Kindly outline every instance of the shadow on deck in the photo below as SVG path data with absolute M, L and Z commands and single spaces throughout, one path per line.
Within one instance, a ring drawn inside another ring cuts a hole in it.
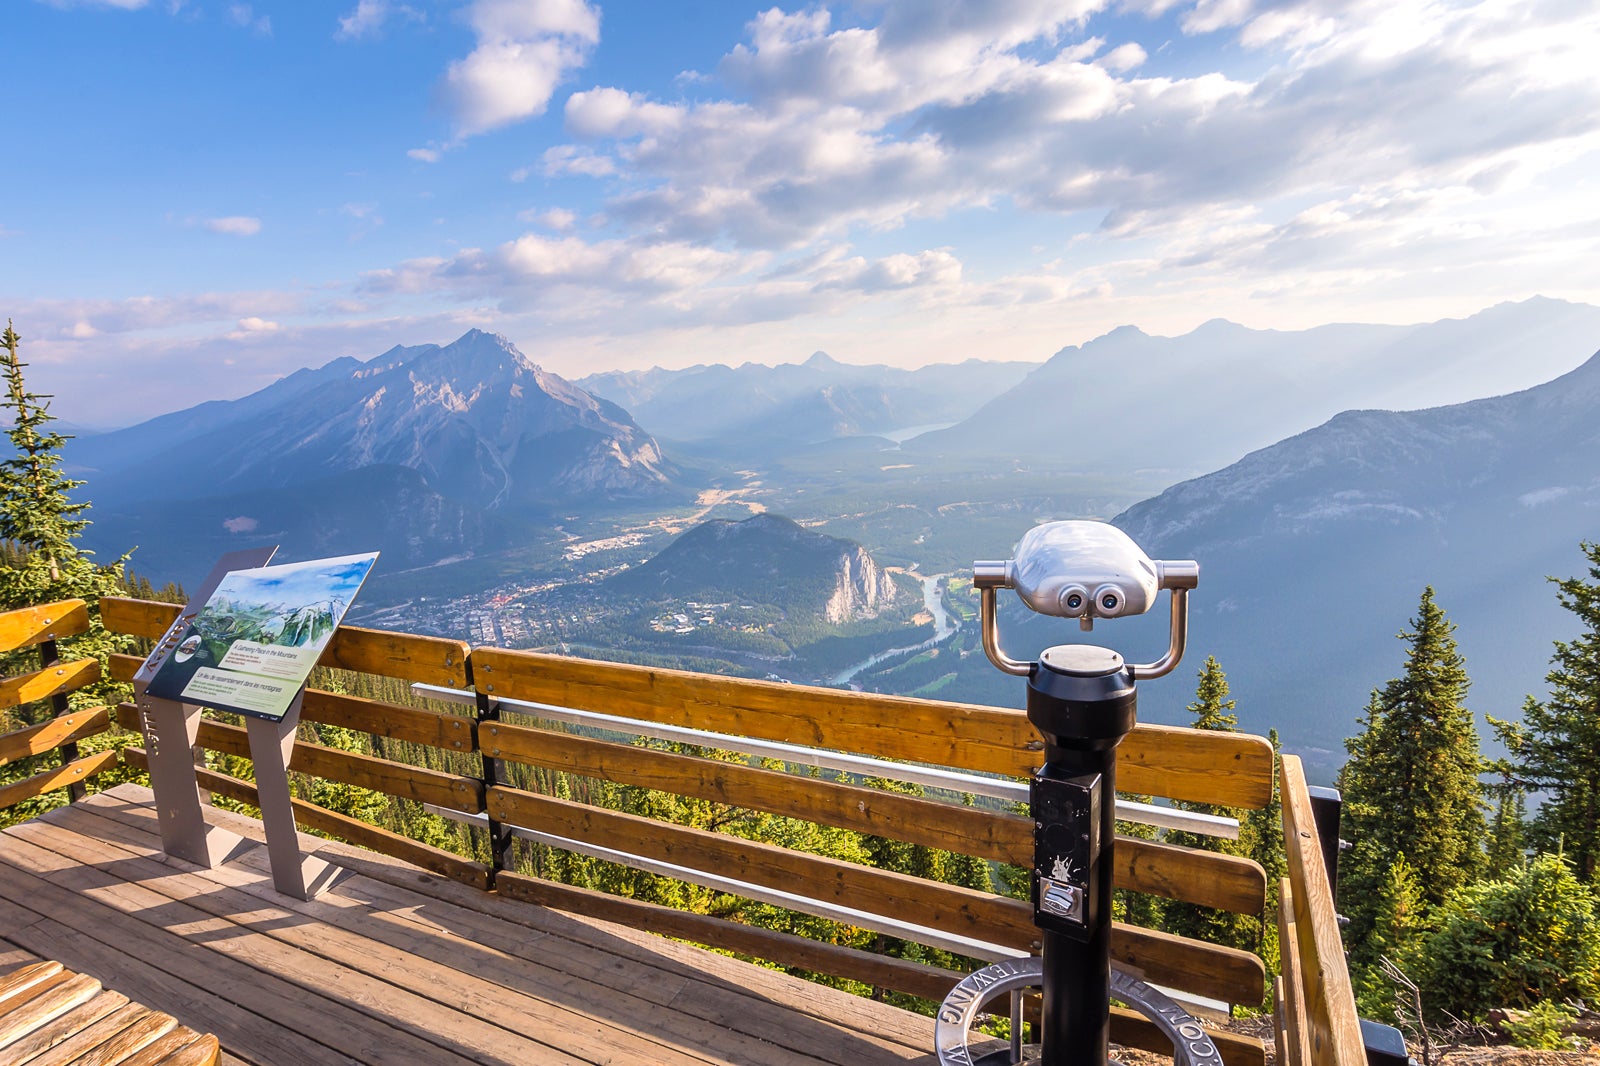
M 236 861 L 208 871 L 163 855 L 150 791 L 127 784 L 0 832 L 0 970 L 50 957 L 222 1040 L 225 1062 L 264 1064 L 381 1063 L 429 1064 L 726 1063 L 744 1066 L 933 1062 L 931 1019 L 630 928 L 485 894 L 400 861 L 335 842 L 303 835 L 302 846 L 343 869 L 332 890 L 312 902 L 298 902 L 274 892 L 260 823 L 215 810 L 210 817 L 258 844 Z

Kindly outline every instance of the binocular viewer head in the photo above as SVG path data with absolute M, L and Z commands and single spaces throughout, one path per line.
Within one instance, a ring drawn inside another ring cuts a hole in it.
M 1186 593 L 1198 585 L 1199 567 L 1195 561 L 1151 560 L 1124 531 L 1103 522 L 1076 520 L 1038 524 L 1023 536 L 1012 559 L 974 562 L 974 584 L 983 599 L 984 646 L 994 664 L 1009 673 L 1027 673 L 1033 666 L 1012 660 L 1000 653 L 994 631 L 994 591 L 1011 587 L 1031 610 L 1044 615 L 1078 619 L 1083 630 L 1091 630 L 1095 620 L 1142 614 L 1152 609 L 1161 589 L 1173 593 L 1173 641 L 1167 655 L 1154 664 L 1134 668 L 1147 677 L 1169 672 L 1181 656 L 1186 632 Z
M 979 588 L 1014 588 L 1027 607 L 1043 615 L 1088 620 L 1142 614 L 1152 609 L 1160 589 L 1194 589 L 1198 581 L 1198 564 L 1192 561 L 1153 561 L 1122 530 L 1105 523 L 1086 521 L 1061 521 L 1036 526 L 1023 537 L 1012 560 L 975 562 L 974 583 Z

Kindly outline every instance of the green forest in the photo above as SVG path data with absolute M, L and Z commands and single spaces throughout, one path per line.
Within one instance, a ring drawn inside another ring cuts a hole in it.
M 1485 1023 L 1495 1011 L 1502 1033 L 1529 1047 L 1563 1047 L 1579 1010 L 1600 997 L 1600 543 L 1583 543 L 1586 574 L 1552 580 L 1558 601 L 1572 616 L 1572 638 L 1554 644 L 1544 698 L 1528 697 L 1517 720 L 1483 719 L 1505 755 L 1487 758 L 1469 698 L 1470 678 L 1445 611 L 1427 587 L 1401 640 L 1395 678 L 1376 684 L 1347 744 L 1348 759 L 1336 782 L 1344 800 L 1338 898 L 1348 956 L 1363 1016 L 1395 1022 L 1420 1037 L 1419 1020 L 1435 1026 Z M 181 588 L 157 588 L 135 574 L 136 551 L 102 563 L 78 546 L 89 505 L 70 496 L 84 484 L 65 477 L 46 398 L 26 390 L 17 334 L 8 327 L 3 337 L 4 406 L 12 452 L 0 461 L 0 610 L 80 596 L 91 605 L 91 630 L 74 641 L 72 654 L 99 657 L 145 650 L 101 626 L 97 605 L 102 595 L 185 601 Z M 705 801 L 505 762 L 509 785 L 955 884 L 1027 897 L 1027 871 L 949 852 Z M 550 879 L 958 969 L 973 964 L 921 946 L 548 847 L 518 844 L 507 857 L 508 867 Z M 486 863 L 490 859 L 487 833 L 370 789 L 296 774 L 297 794 L 324 807 Z M 1120 919 L 1259 952 L 1274 975 L 1278 959 L 1276 914 L 1248 917 L 1121 891 L 1114 906 Z M 1240 819 L 1240 838 L 1230 841 L 1122 824 L 1121 832 L 1249 857 L 1275 886 L 1285 869 L 1277 803 L 1257 812 L 1196 808 Z M 484 775 L 478 756 L 306 722 L 301 737 L 330 747 L 460 774 Z M 1209 658 L 1198 670 L 1191 724 L 1206 730 L 1233 730 L 1237 724 L 1223 665 Z M 312 686 L 400 705 L 429 707 L 400 682 L 318 669 Z M 0 732 L 36 723 L 55 712 L 47 702 L 6 710 Z M 0 812 L 0 824 L 13 824 L 66 800 L 60 791 Z M 126 699 L 126 687 L 104 681 L 73 695 L 75 707 Z M 49 753 L 0 767 L 0 785 L 26 777 L 59 756 Z M 923 672 L 929 694 L 946 674 L 934 652 L 895 667 Z M 932 1005 L 890 991 L 829 979 L 855 991 L 927 1011 Z M 249 780 L 248 760 L 211 752 L 211 768 Z M 95 790 L 142 778 L 138 770 L 122 765 L 91 783 Z M 90 750 L 139 742 L 136 735 L 114 730 L 85 743 Z M 634 740 L 710 759 L 744 758 L 730 753 Z M 35 667 L 25 651 L 6 656 L 7 677 Z M 880 780 L 853 783 L 914 793 L 917 787 Z

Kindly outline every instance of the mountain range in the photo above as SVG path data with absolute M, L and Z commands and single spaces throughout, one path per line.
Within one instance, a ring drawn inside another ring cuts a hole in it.
M 89 481 L 96 509 L 90 544 L 103 552 L 140 543 L 140 572 L 192 577 L 219 551 L 257 541 L 281 543 L 290 557 L 303 557 L 357 543 L 383 551 L 386 564 L 427 565 L 441 558 L 503 547 L 515 538 L 517 522 L 581 500 L 592 508 L 613 499 L 668 503 L 687 496 L 676 469 L 625 411 L 538 367 L 503 337 L 472 329 L 449 345 L 397 346 L 365 363 L 348 357 L 295 373 L 243 399 L 207 403 L 117 431 L 72 441 L 66 452 L 69 472 Z
M 1103 473 L 1159 470 L 1173 481 L 1219 469 L 1252 451 L 1304 431 L 1345 410 L 1368 408 L 1412 409 L 1460 402 L 1534 386 L 1567 371 L 1592 352 L 1600 338 L 1600 307 L 1542 298 L 1495 306 L 1468 318 L 1411 326 L 1333 325 L 1292 332 L 1250 329 L 1224 320 L 1211 321 L 1180 337 L 1156 337 L 1127 325 L 1082 345 L 1062 349 L 1022 381 L 956 425 L 916 437 L 901 446 L 911 452 L 996 456 L 1054 456 Z
M 576 384 L 629 410 L 640 424 L 664 439 L 685 444 L 712 443 L 743 450 L 759 444 L 793 450 L 841 439 L 901 433 L 910 429 L 955 422 L 970 415 L 979 404 L 1013 386 L 1039 364 L 970 360 L 957 364 L 933 364 L 916 369 L 842 363 L 819 351 L 800 364 L 697 365 L 686 369 L 599 373 L 579 379 Z

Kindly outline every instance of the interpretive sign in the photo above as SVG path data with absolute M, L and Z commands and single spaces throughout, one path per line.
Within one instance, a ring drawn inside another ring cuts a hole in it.
M 233 571 L 222 579 L 150 680 L 146 693 L 152 697 L 211 707 L 273 722 L 284 718 L 377 558 L 377 552 Z

